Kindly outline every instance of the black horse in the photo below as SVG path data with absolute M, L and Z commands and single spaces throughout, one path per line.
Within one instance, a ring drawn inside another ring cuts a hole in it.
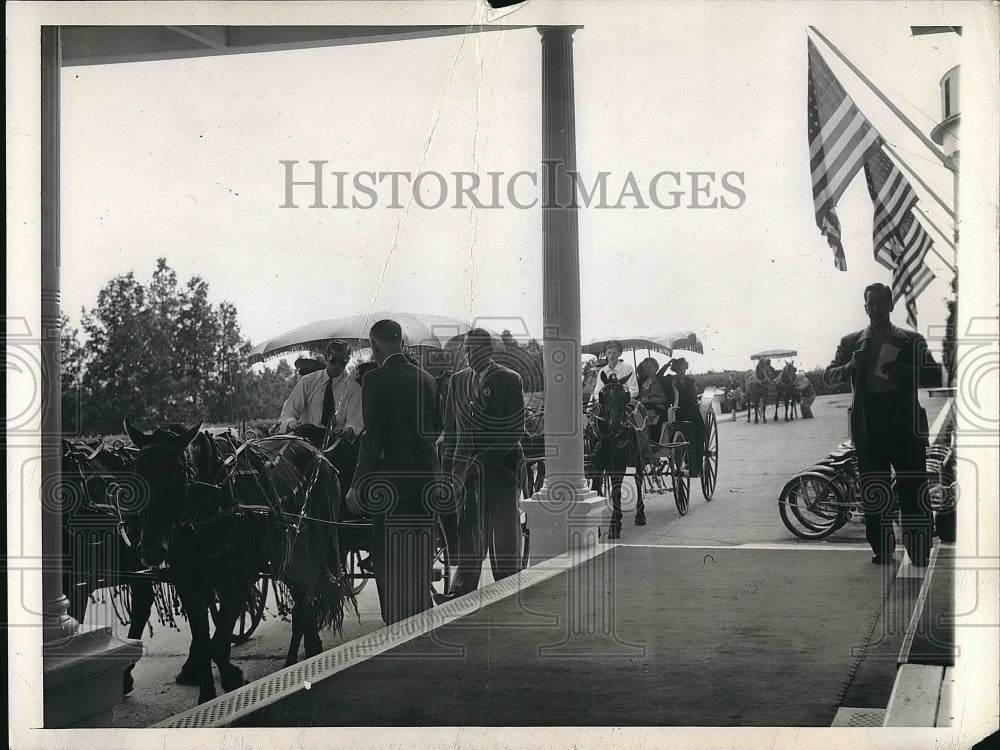
M 127 612 L 130 639 L 140 639 L 149 620 L 154 602 L 154 588 L 150 579 L 129 575 L 143 568 L 138 551 L 140 501 L 144 495 L 132 476 L 133 455 L 123 445 L 111 448 L 100 442 L 93 444 L 63 440 L 60 492 L 63 555 L 69 560 L 63 568 L 63 587 L 69 601 L 69 615 L 82 624 L 93 592 L 99 589 L 112 588 L 112 600 L 120 618 Z M 131 665 L 124 674 L 123 695 L 132 691 L 134 684 Z M 121 592 L 113 589 L 119 586 L 127 586 L 128 600 L 119 612 Z
M 635 523 L 640 526 L 646 524 L 642 495 L 643 469 L 639 440 L 639 432 L 631 420 L 630 394 L 625 384 L 631 375 L 620 381 L 614 376 L 609 377 L 601 372 L 601 379 L 604 384 L 598 396 L 597 408 L 589 414 L 589 422 L 584 434 L 586 450 L 590 457 L 590 472 L 593 490 L 599 490 L 605 476 L 609 477 L 611 486 L 612 516 L 609 532 L 609 539 L 620 538 L 622 521 L 621 488 L 628 465 L 636 466 L 635 484 L 637 489 L 637 497 Z
M 784 421 L 794 420 L 796 416 L 796 405 L 798 398 L 798 388 L 796 382 L 796 369 L 793 361 L 786 361 L 785 365 L 775 382 L 776 394 L 774 420 L 777 421 L 779 403 L 784 403 L 785 410 Z
M 176 682 L 199 685 L 199 704 L 216 697 L 211 664 L 218 666 L 224 691 L 244 685 L 243 672 L 230 662 L 231 636 L 238 617 L 252 600 L 254 585 L 263 572 L 285 584 L 292 598 L 292 635 L 285 666 L 296 663 L 303 635 L 307 657 L 322 652 L 319 630 L 331 625 L 339 632 L 343 619 L 345 598 L 350 600 L 349 580 L 342 574 L 336 529 L 340 490 L 335 470 L 316 447 L 297 437 L 267 438 L 237 447 L 230 437 L 199 432 L 201 424 L 186 430 L 176 424 L 147 435 L 125 421 L 126 432 L 139 449 L 134 471 L 148 485 L 148 500 L 142 514 L 141 556 L 148 565 L 169 564 L 169 576 L 186 611 L 192 635 L 190 651 Z M 209 606 L 217 600 L 214 636 L 209 635 Z
M 759 360 L 754 371 L 747 375 L 745 382 L 747 413 L 747 421 L 750 421 L 751 410 L 753 411 L 755 424 L 762 420 L 766 424 L 766 410 L 770 394 L 775 392 L 775 380 L 778 374 L 771 365 L 769 360 Z M 775 405 L 777 412 L 777 401 Z

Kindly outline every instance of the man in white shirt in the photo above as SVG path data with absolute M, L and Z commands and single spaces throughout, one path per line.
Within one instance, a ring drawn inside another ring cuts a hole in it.
M 357 456 L 356 438 L 363 432 L 361 388 L 353 377 L 347 375 L 345 369 L 352 352 L 351 347 L 343 340 L 332 340 L 326 349 L 326 368 L 304 376 L 297 381 L 283 407 L 279 423 L 279 433 L 293 432 L 308 439 L 319 447 L 326 448 L 339 438 L 338 447 L 328 456 L 339 472 L 342 495 L 351 487 Z
M 617 341 L 610 341 L 605 348 L 607 363 L 599 372 L 591 398 L 591 404 L 596 403 L 600 392 L 605 385 L 601 375 L 602 374 L 609 378 L 614 374 L 619 382 L 625 382 L 632 399 L 637 400 L 639 393 L 639 388 L 633 367 L 620 359 L 623 349 L 621 343 Z

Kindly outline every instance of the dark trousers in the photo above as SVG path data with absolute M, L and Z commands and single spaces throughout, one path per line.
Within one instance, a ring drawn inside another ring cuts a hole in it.
M 382 618 L 387 626 L 431 608 L 431 573 L 435 548 L 435 522 L 433 516 L 425 513 L 390 512 L 374 515 L 373 562 Z
M 521 571 L 521 543 L 522 539 L 518 501 L 519 484 L 517 473 L 503 466 L 471 471 L 466 479 L 459 503 L 457 548 L 455 572 L 451 591 L 459 596 L 478 589 L 483 564 L 489 552 L 494 579 L 499 580 Z
M 891 478 L 890 467 L 895 471 L 904 547 L 913 564 L 926 565 L 930 551 L 932 535 L 932 513 L 927 489 L 926 444 L 912 429 L 916 415 L 906 413 L 914 404 L 904 399 L 866 394 L 865 406 L 867 433 L 867 443 L 863 451 L 857 452 L 861 477 L 861 500 L 865 514 L 866 538 L 874 553 L 882 558 L 893 554 L 896 542 L 893 526 Z
M 341 442 L 333 450 L 326 454 L 333 466 L 337 469 L 342 497 L 346 495 L 353 483 L 353 479 L 357 464 L 360 447 L 360 439 L 355 439 L 353 443 Z

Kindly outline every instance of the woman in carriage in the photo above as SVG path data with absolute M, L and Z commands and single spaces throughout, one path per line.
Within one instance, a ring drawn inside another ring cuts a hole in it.
M 669 360 L 662 370 L 671 369 L 674 374 L 665 376 L 666 393 L 673 393 L 672 406 L 675 410 L 675 421 L 687 422 L 692 425 L 692 433 L 689 437 L 691 445 L 692 455 L 690 464 L 690 475 L 695 478 L 700 475 L 704 442 L 705 427 L 703 418 L 699 407 L 696 382 L 692 376 L 687 375 L 688 363 L 684 357 Z
M 649 427 L 649 438 L 654 442 L 659 442 L 664 421 L 666 420 L 668 402 L 659 373 L 659 363 L 654 357 L 648 357 L 640 363 L 639 372 L 642 376 L 639 387 L 639 400 L 645 408 L 648 414 L 647 423 Z

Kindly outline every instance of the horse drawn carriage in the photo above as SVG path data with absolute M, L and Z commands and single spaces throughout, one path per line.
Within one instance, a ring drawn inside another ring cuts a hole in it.
M 597 403 L 584 403 L 584 470 L 594 489 L 613 499 L 613 516 L 620 518 L 621 510 L 620 502 L 622 482 L 631 466 L 636 485 L 636 524 L 645 524 L 643 492 L 672 493 L 679 515 L 685 515 L 689 510 L 691 477 L 698 477 L 705 500 L 712 500 L 717 482 L 719 453 L 718 429 L 713 404 L 717 392 L 712 388 L 706 389 L 699 399 L 699 410 L 705 429 L 697 429 L 693 422 L 675 419 L 676 410 L 671 410 L 658 441 L 651 440 L 649 433 L 649 414 L 641 403 L 631 403 L 626 384 L 611 380 L 602 389 Z M 527 406 L 524 445 L 526 461 L 525 497 L 542 488 L 545 472 L 544 435 L 544 404 Z
M 778 370 L 771 365 L 771 358 L 795 357 L 798 352 L 788 349 L 777 349 L 760 352 L 751 355 L 751 361 L 756 363 L 754 369 L 749 372 L 745 379 L 745 399 L 748 423 L 753 412 L 754 424 L 761 422 L 767 423 L 767 406 L 770 401 L 774 401 L 774 412 L 772 421 L 778 421 L 778 413 L 779 405 L 784 404 L 785 408 L 784 421 L 788 422 L 795 419 L 802 395 L 798 384 L 800 379 L 793 360 L 786 360 L 782 369 Z

